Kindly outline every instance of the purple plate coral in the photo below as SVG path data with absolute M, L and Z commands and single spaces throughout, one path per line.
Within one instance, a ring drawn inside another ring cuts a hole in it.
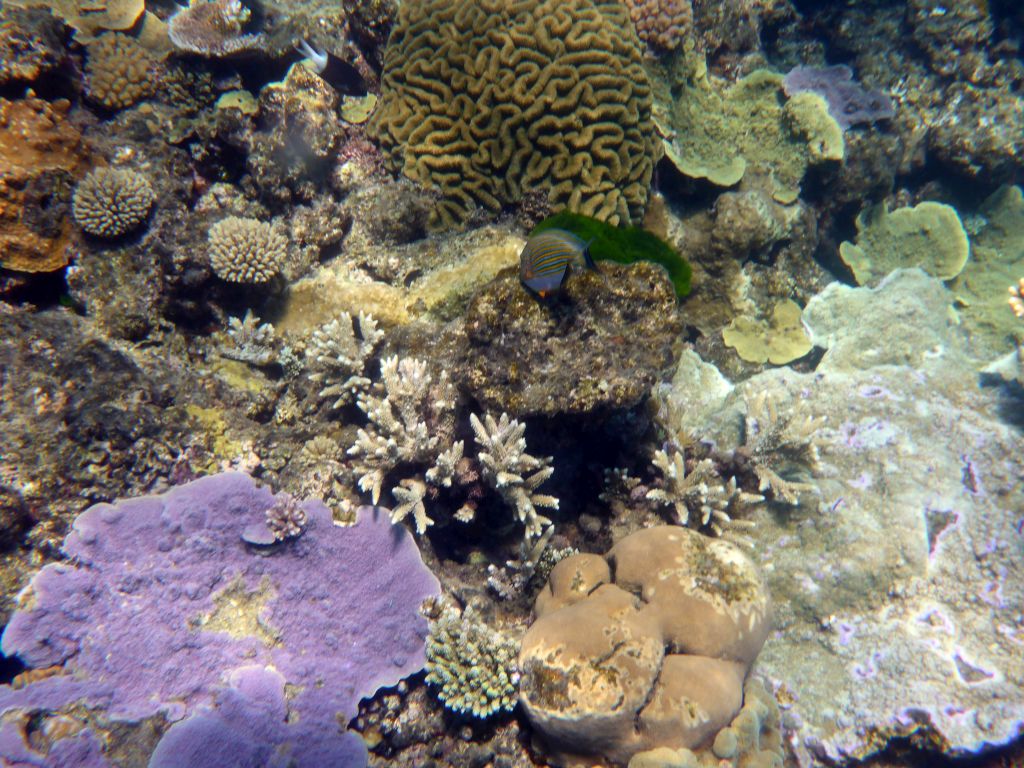
M 112 719 L 135 721 L 161 713 L 175 723 L 158 746 L 151 765 L 236 765 L 365 766 L 366 751 L 358 736 L 344 732 L 344 724 L 356 713 L 358 700 L 423 668 L 427 623 L 418 611 L 423 600 L 439 593 L 439 583 L 425 566 L 410 535 L 379 508 L 361 507 L 354 527 L 335 527 L 328 508 L 316 500 L 302 504 L 309 522 L 303 535 L 266 549 L 249 546 L 241 537 L 246 528 L 263 522 L 276 497 L 242 473 L 227 473 L 198 480 L 160 495 L 96 505 L 79 516 L 62 548 L 73 564 L 46 565 L 31 581 L 26 607 L 15 614 L 2 636 L 2 650 L 35 668 L 61 664 L 69 674 L 39 680 L 22 689 L 0 686 L 0 710 L 57 708 L 76 701 L 100 708 Z M 221 749 L 195 750 L 197 743 L 207 740 Z

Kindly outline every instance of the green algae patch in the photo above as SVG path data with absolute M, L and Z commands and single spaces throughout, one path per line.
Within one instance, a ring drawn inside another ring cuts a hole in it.
M 806 355 L 813 348 L 801 321 L 802 310 L 793 300 L 787 300 L 775 305 L 771 317 L 766 320 L 740 316 L 734 319 L 732 323 L 722 331 L 724 343 L 735 350 L 740 358 L 748 362 L 783 365 Z
M 659 264 L 666 269 L 678 297 L 685 297 L 691 290 L 692 269 L 685 259 L 667 243 L 651 233 L 638 227 L 617 227 L 588 216 L 568 211 L 563 211 L 542 221 L 530 232 L 531 236 L 550 229 L 563 229 L 590 243 L 589 250 L 594 261 L 613 261 L 623 264 L 631 264 L 641 260 Z
M 840 256 L 853 273 L 858 284 L 875 286 L 894 269 L 918 267 L 933 276 L 943 280 L 951 280 L 965 268 L 970 251 L 968 237 L 958 214 L 951 206 L 932 201 L 925 201 L 912 208 L 901 208 L 889 213 L 884 203 L 871 206 L 862 211 L 855 222 L 858 232 L 855 243 L 843 242 L 840 246 Z
M 1012 349 L 1014 340 L 1021 329 L 1021 322 L 1007 306 L 1007 288 L 1024 277 L 1024 196 L 1019 186 L 1007 186 L 998 190 L 983 203 L 976 216 L 971 218 L 971 257 L 964 269 L 949 286 L 954 294 L 962 323 L 970 338 L 972 353 L 982 359 L 997 357 Z
M 650 72 L 655 85 L 657 105 L 655 116 L 661 130 L 666 155 L 681 173 L 690 178 L 705 179 L 718 186 L 729 187 L 754 177 L 769 190 L 773 198 L 783 204 L 793 203 L 799 195 L 800 185 L 808 167 L 828 161 L 842 161 L 845 149 L 842 128 L 829 114 L 826 102 L 818 95 L 806 92 L 787 99 L 782 86 L 783 75 L 767 70 L 756 70 L 729 87 L 709 78 L 704 58 L 691 54 L 678 60 L 673 71 L 663 69 Z

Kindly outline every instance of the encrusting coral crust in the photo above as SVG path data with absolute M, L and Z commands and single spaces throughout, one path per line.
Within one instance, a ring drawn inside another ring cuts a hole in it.
M 381 98 L 367 127 L 399 170 L 414 180 L 436 189 L 440 193 L 433 224 L 445 226 L 464 224 L 476 208 L 495 214 L 535 189 L 546 189 L 553 211 L 564 207 L 614 223 L 636 221 L 643 215 L 653 168 L 654 146 L 650 88 L 641 63 L 641 50 L 624 7 L 616 0 L 427 0 L 403 4 L 386 53 Z

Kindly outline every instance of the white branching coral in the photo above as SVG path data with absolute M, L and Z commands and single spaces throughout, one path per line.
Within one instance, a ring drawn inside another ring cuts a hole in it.
M 378 503 L 386 474 L 403 462 L 429 464 L 437 459 L 440 447 L 451 437 L 454 424 L 455 391 L 444 371 L 436 379 L 429 373 L 426 362 L 411 358 L 403 359 L 394 356 L 381 361 L 381 383 L 384 393 L 359 392 L 358 406 L 366 415 L 370 423 L 365 429 L 360 429 L 355 444 L 347 451 L 355 460 L 355 468 L 360 475 L 358 483 L 361 490 L 370 493 L 374 504 Z
M 736 452 L 751 462 L 759 483 L 758 491 L 770 490 L 774 500 L 795 506 L 800 505 L 805 497 L 818 494 L 818 490 L 814 484 L 791 479 L 795 473 L 817 470 L 819 457 L 816 437 L 824 422 L 823 418 L 810 416 L 797 406 L 780 415 L 775 403 L 765 391 L 746 399 L 747 409 L 744 433 L 744 444 Z
M 417 533 L 422 535 L 428 526 L 433 525 L 433 520 L 427 515 L 424 503 L 427 487 L 425 483 L 414 478 L 409 478 L 401 481 L 399 485 L 392 489 L 392 494 L 398 503 L 391 511 L 392 523 L 399 523 L 409 515 L 413 517 Z
M 438 696 L 448 709 L 484 719 L 500 711 L 510 711 L 515 708 L 518 698 L 519 671 L 517 666 L 519 646 L 515 639 L 506 636 L 479 622 L 468 619 L 450 610 L 431 624 L 426 647 L 427 682 L 438 687 Z
M 432 485 L 450 488 L 464 454 L 464 441 L 460 440 L 452 444 L 449 449 L 438 454 L 434 467 L 427 471 L 425 477 Z
M 764 501 L 763 496 L 742 491 L 736 484 L 735 477 L 723 484 L 712 460 L 705 458 L 695 463 L 690 471 L 686 471 L 685 457 L 682 451 L 672 450 L 671 454 L 658 449 L 652 463 L 661 472 L 665 481 L 665 487 L 649 490 L 645 497 L 659 504 L 673 508 L 679 524 L 698 529 L 707 529 L 716 536 L 745 540 L 742 531 L 754 526 L 751 521 L 735 518 L 736 513 L 742 508 Z
M 550 519 L 538 513 L 536 507 L 558 509 L 558 499 L 552 496 L 536 493 L 537 488 L 553 474 L 550 457 L 538 458 L 526 453 L 525 425 L 509 417 L 507 413 L 503 413 L 497 422 L 491 414 L 485 414 L 483 421 L 474 414 L 469 417 L 479 449 L 478 458 L 483 470 L 483 479 L 501 495 L 506 504 L 514 508 L 520 521 L 524 523 L 526 538 L 540 536 L 545 528 L 552 524 Z
M 371 315 L 360 313 L 356 321 L 348 312 L 343 312 L 339 317 L 323 325 L 312 334 L 307 347 L 307 365 L 312 372 L 309 378 L 323 386 L 318 395 L 322 398 L 335 398 L 331 408 L 340 408 L 353 400 L 358 392 L 370 385 L 370 380 L 362 375 L 367 361 L 384 335 Z
M 241 321 L 236 317 L 230 317 L 227 335 L 232 343 L 221 348 L 221 353 L 224 357 L 256 366 L 265 366 L 274 362 L 275 329 L 271 323 L 261 324 L 258 318 L 249 309 Z

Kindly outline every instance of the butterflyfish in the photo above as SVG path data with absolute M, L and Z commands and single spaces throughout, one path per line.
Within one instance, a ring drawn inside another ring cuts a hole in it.
M 556 294 L 561 288 L 569 272 L 574 268 L 597 270 L 589 252 L 589 242 L 585 242 L 574 234 L 562 229 L 553 228 L 534 235 L 529 238 L 521 254 L 520 269 L 520 279 L 524 286 L 530 291 L 543 299 Z

